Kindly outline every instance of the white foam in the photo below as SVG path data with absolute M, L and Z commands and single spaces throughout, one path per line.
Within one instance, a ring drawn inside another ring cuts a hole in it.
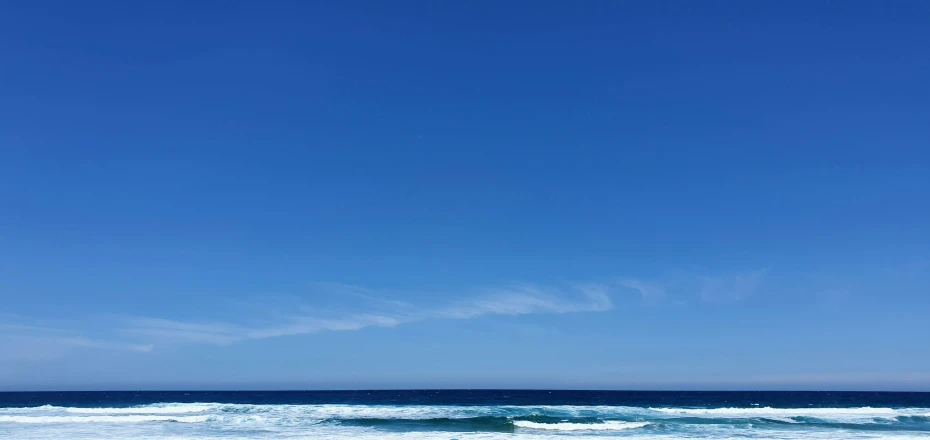
M 214 404 L 164 404 L 162 405 L 143 406 L 122 408 L 63 408 L 67 413 L 86 414 L 178 414 L 204 412 L 215 409 L 220 405 Z
M 651 411 L 673 414 L 721 417 L 736 416 L 745 416 L 756 417 L 769 415 L 784 416 L 844 415 L 877 415 L 882 416 L 899 415 L 899 411 L 891 408 L 860 407 L 856 408 L 774 408 L 770 407 L 738 408 L 731 407 L 729 408 L 650 408 Z
M 264 414 L 322 419 L 398 419 L 417 420 L 439 418 L 451 418 L 456 419 L 491 416 L 507 417 L 514 416 L 543 415 L 568 418 L 575 417 L 613 418 L 672 417 L 676 416 L 722 418 L 772 418 L 807 417 L 827 419 L 844 418 L 891 418 L 899 416 L 930 417 L 929 408 L 903 408 L 899 409 L 875 407 L 841 408 L 774 408 L 770 407 L 722 408 L 651 408 L 616 406 L 577 406 L 565 405 L 511 406 L 379 405 L 321 404 L 299 405 L 267 405 L 200 403 L 167 403 L 132 407 L 112 407 L 86 408 L 46 406 L 23 408 L 0 408 L 0 415 L 48 416 L 83 415 L 115 415 Z
M 789 417 L 768 416 L 770 417 L 766 417 L 766 419 L 771 420 L 773 420 L 786 423 L 796 424 L 800 423 L 800 422 Z
M 29 431 L 17 433 L 17 437 L 2 437 L 18 440 L 124 440 L 128 438 L 135 440 L 203 440 L 209 438 L 221 438 L 225 440 L 277 440 L 284 438 L 295 440 L 448 440 L 452 439 L 465 440 L 551 440 L 560 434 L 554 431 L 536 431 L 526 430 L 518 434 L 494 432 L 455 433 L 443 432 L 392 432 L 365 430 L 356 430 L 326 431 L 307 433 L 293 433 L 285 438 L 276 433 L 257 433 L 253 431 L 241 434 L 224 433 L 222 437 L 215 437 L 215 434 L 193 434 L 154 432 L 150 429 L 146 430 L 141 429 L 133 432 L 105 433 L 93 432 L 89 430 L 64 434 L 59 431 Z M 691 434 L 679 437 L 665 437 L 669 439 L 710 440 L 845 440 L 927 440 L 928 436 L 917 433 L 866 433 L 850 436 L 848 432 L 830 433 L 822 432 L 776 431 L 769 433 L 753 433 L 750 437 L 744 433 L 732 433 L 719 436 L 697 437 Z M 618 440 L 618 432 L 604 431 L 566 433 L 562 438 L 579 434 L 578 439 L 593 440 Z M 637 434 L 635 430 L 624 433 L 624 438 L 632 440 L 655 440 L 654 433 L 645 430 Z M 48 429 L 57 429 L 61 427 L 51 427 Z
M 788 421 L 800 417 L 845 422 L 867 422 L 877 419 L 893 419 L 900 416 L 915 416 L 925 409 L 917 408 L 899 409 L 876 407 L 839 408 L 786 408 L 756 407 L 754 408 L 650 408 L 651 411 L 665 415 L 710 418 L 765 418 L 782 421 Z
M 807 417 L 841 421 L 864 420 L 879 418 L 888 419 L 901 416 L 929 417 L 928 408 L 906 408 L 902 409 L 865 407 L 853 408 L 783 408 L 761 407 L 733 408 L 650 408 L 615 406 L 464 406 L 418 405 L 401 406 L 330 404 L 314 405 L 267 405 L 200 403 L 167 403 L 133 407 L 107 408 L 81 408 L 46 406 L 26 408 L 0 408 L 0 415 L 35 416 L 98 415 L 191 415 L 195 414 L 214 415 L 265 415 L 298 419 L 331 420 L 358 419 L 397 419 L 418 420 L 440 418 L 459 419 L 490 416 L 499 417 L 516 417 L 534 415 L 569 418 L 576 417 L 609 418 L 701 417 L 706 418 L 766 418 L 788 422 L 797 417 Z
M 601 423 L 570 423 L 566 422 L 560 423 L 540 423 L 529 421 L 513 421 L 515 426 L 521 428 L 544 430 L 573 431 L 594 431 L 615 430 L 634 429 L 643 427 L 650 424 L 647 422 L 608 421 Z
M 166 422 L 197 423 L 206 422 L 210 417 L 205 415 L 197 416 L 168 416 L 146 415 L 128 415 L 122 416 L 100 415 L 98 416 L 0 416 L 0 423 L 52 424 L 53 423 L 129 423 L 152 422 Z
M 877 430 L 827 429 L 820 425 L 807 427 L 801 419 L 797 425 L 757 424 L 752 417 L 775 419 L 782 417 L 777 413 L 823 418 L 859 417 L 869 424 L 874 413 L 884 416 L 927 416 L 930 408 L 799 408 L 787 409 L 750 407 L 705 409 L 683 408 L 654 408 L 606 406 L 450 406 L 324 405 L 266 405 L 199 403 L 151 404 L 132 408 L 68 408 L 60 407 L 0 408 L 0 439 L 31 440 L 202 440 L 208 438 L 231 440 L 429 440 L 548 440 L 558 437 L 582 437 L 586 440 L 616 440 L 618 435 L 634 440 L 645 440 L 659 435 L 667 439 L 800 440 L 930 439 L 922 420 L 909 421 L 914 430 L 905 432 Z M 366 418 L 401 419 L 458 418 L 487 416 L 521 418 L 530 415 L 548 416 L 560 420 L 577 417 L 613 420 L 603 423 L 542 423 L 514 420 L 515 432 L 497 432 L 399 431 L 350 423 L 340 423 L 339 420 Z M 673 420 L 681 417 L 718 418 L 745 418 L 739 422 L 713 423 L 690 420 Z M 662 424 L 661 430 L 650 429 L 649 422 Z

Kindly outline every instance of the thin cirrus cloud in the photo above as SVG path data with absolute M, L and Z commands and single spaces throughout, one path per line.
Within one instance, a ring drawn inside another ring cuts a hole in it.
M 679 306 L 688 304 L 688 297 L 696 293 L 701 300 L 711 303 L 730 303 L 745 299 L 755 294 L 762 285 L 768 269 L 764 268 L 748 272 L 717 275 L 694 275 L 664 279 L 660 282 L 656 282 L 630 277 L 616 279 L 616 284 L 626 290 L 638 293 L 643 303 L 655 305 L 674 305 Z
M 141 344 L 87 337 L 76 331 L 49 327 L 8 323 L 0 323 L 0 360 L 47 360 L 56 359 L 64 355 L 70 350 L 92 348 L 114 350 L 125 350 L 137 352 L 149 352 L 155 349 L 153 344 Z M 7 320 L 13 320 L 7 316 Z
M 250 340 L 338 331 L 353 331 L 368 328 L 387 328 L 415 322 L 435 320 L 465 320 L 488 316 L 512 316 L 534 314 L 556 314 L 609 311 L 614 307 L 608 292 L 618 288 L 638 293 L 644 304 L 685 304 L 681 297 L 669 296 L 667 287 L 673 285 L 695 286 L 698 297 L 705 301 L 715 303 L 735 302 L 753 295 L 763 282 L 767 268 L 746 273 L 715 276 L 698 276 L 687 281 L 680 279 L 659 283 L 633 278 L 621 278 L 607 284 L 598 283 L 578 284 L 560 287 L 535 284 L 517 284 L 481 290 L 472 296 L 452 295 L 436 295 L 445 298 L 460 298 L 441 304 L 415 304 L 388 298 L 382 291 L 344 284 L 318 284 L 321 293 L 352 300 L 353 308 L 341 311 L 295 308 L 289 313 L 270 313 L 268 319 L 259 321 L 256 313 L 218 322 L 174 320 L 161 317 L 124 317 L 117 320 L 119 324 L 102 333 L 99 328 L 94 334 L 101 337 L 89 337 L 79 329 L 88 327 L 72 321 L 62 326 L 29 326 L 30 321 L 21 319 L 0 319 L 0 352 L 27 352 L 26 348 L 43 347 L 44 352 L 57 353 L 83 348 L 151 352 L 156 345 L 181 343 L 227 345 Z
M 333 317 L 324 317 L 302 314 L 279 317 L 273 322 L 251 325 L 226 322 L 198 323 L 155 318 L 130 318 L 125 332 L 150 339 L 165 341 L 227 345 L 242 341 L 334 331 L 350 331 L 376 327 L 394 327 L 402 324 L 428 320 L 449 319 L 471 319 L 489 315 L 555 314 L 585 312 L 603 312 L 613 308 L 607 286 L 598 284 L 580 284 L 563 288 L 530 284 L 519 284 L 513 286 L 489 289 L 470 299 L 439 306 L 418 306 L 408 303 L 373 298 L 368 289 L 352 288 L 378 306 L 372 311 L 349 313 Z
M 704 301 L 716 303 L 734 302 L 748 297 L 752 295 L 759 289 L 768 270 L 769 269 L 761 269 L 752 272 L 719 276 L 702 276 L 698 277 L 699 289 L 699 295 Z
M 643 302 L 650 303 L 658 303 L 665 299 L 666 295 L 666 292 L 664 287 L 660 285 L 633 278 L 622 278 L 617 281 L 620 286 L 637 291 L 641 296 Z

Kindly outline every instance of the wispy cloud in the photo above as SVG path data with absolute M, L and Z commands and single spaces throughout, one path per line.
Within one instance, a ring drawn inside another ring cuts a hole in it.
M 90 348 L 110 350 L 125 350 L 139 352 L 151 352 L 154 348 L 153 344 L 141 344 L 86 337 L 82 335 L 77 331 L 60 328 L 3 322 L 0 326 L 0 359 L 27 359 L 36 357 L 45 358 L 53 358 L 74 348 Z
M 227 345 L 245 341 L 325 332 L 352 331 L 370 328 L 388 328 L 410 323 L 434 320 L 464 320 L 490 316 L 512 316 L 534 314 L 558 314 L 608 311 L 613 308 L 610 291 L 617 288 L 637 293 L 645 304 L 684 305 L 686 301 L 668 294 L 669 286 L 682 285 L 696 286 L 699 297 L 708 302 L 732 302 L 748 297 L 757 291 L 767 271 L 763 269 L 752 272 L 719 276 L 699 276 L 688 281 L 677 279 L 655 282 L 634 278 L 619 278 L 606 283 L 581 283 L 557 286 L 523 283 L 473 290 L 469 293 L 454 292 L 431 296 L 400 294 L 346 284 L 314 283 L 315 297 L 325 307 L 308 307 L 295 297 L 269 302 L 249 309 L 249 313 L 235 313 L 236 317 L 211 321 L 162 317 L 122 316 L 105 329 L 99 323 L 71 323 L 67 325 L 34 325 L 37 321 L 0 319 L 0 341 L 26 348 L 33 343 L 63 351 L 76 348 L 118 350 L 141 352 L 153 351 L 157 345 L 180 343 Z M 459 298 L 443 302 L 430 302 L 422 298 Z M 415 302 L 402 301 L 396 298 L 421 298 Z M 79 329 L 95 329 L 85 333 Z
M 654 304 L 662 301 L 666 296 L 666 292 L 664 287 L 658 284 L 648 282 L 634 278 L 621 278 L 616 282 L 623 287 L 637 291 L 641 296 L 643 302 Z
M 752 272 L 719 276 L 702 276 L 698 277 L 700 297 L 705 301 L 710 302 L 730 302 L 737 301 L 752 295 L 756 292 L 762 283 L 768 269 L 761 269 Z
M 272 322 L 248 325 L 228 322 L 198 323 L 155 318 L 131 318 L 125 331 L 131 334 L 166 340 L 224 345 L 249 340 L 317 333 L 327 331 L 349 331 L 375 327 L 391 327 L 418 321 L 446 319 L 471 319 L 489 315 L 520 315 L 542 313 L 553 314 L 583 312 L 597 312 L 610 310 L 612 306 L 607 287 L 599 284 L 581 284 L 565 287 L 543 286 L 531 284 L 517 284 L 510 286 L 482 290 L 470 299 L 439 306 L 418 306 L 406 302 L 387 300 L 378 297 L 376 292 L 366 289 L 340 285 L 340 289 L 347 289 L 356 293 L 370 303 L 377 305 L 374 312 L 356 312 L 333 317 L 322 317 L 309 314 L 298 314 L 278 317 Z
M 128 333 L 165 339 L 176 339 L 194 342 L 218 344 L 228 344 L 242 340 L 242 328 L 224 323 L 191 323 L 158 318 L 132 318 L 130 322 L 131 328 L 125 329 Z
M 138 344 L 108 341 L 94 339 L 78 336 L 70 336 L 72 337 L 45 338 L 46 341 L 74 347 L 93 348 L 122 350 L 126 350 L 138 352 L 150 352 L 154 350 L 154 344 Z

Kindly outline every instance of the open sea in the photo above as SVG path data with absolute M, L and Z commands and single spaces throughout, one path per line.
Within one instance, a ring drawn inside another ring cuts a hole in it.
M 513 439 L 642 439 L 930 439 L 930 393 L 824 392 L 691 392 L 498 390 L 409 390 L 399 391 L 192 392 L 50 392 L 0 393 L 0 438 L 14 440 L 81 439 L 160 440 L 241 439 Z

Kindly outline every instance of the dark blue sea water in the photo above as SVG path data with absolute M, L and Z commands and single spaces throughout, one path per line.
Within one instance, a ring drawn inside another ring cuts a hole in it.
M 87 392 L 0 393 L 0 438 L 21 439 L 336 439 L 355 438 L 494 439 L 583 437 L 588 438 L 749 438 L 772 439 L 811 438 L 847 439 L 860 438 L 930 438 L 930 393 L 834 392 L 683 392 L 512 390 L 407 390 L 403 391 Z

